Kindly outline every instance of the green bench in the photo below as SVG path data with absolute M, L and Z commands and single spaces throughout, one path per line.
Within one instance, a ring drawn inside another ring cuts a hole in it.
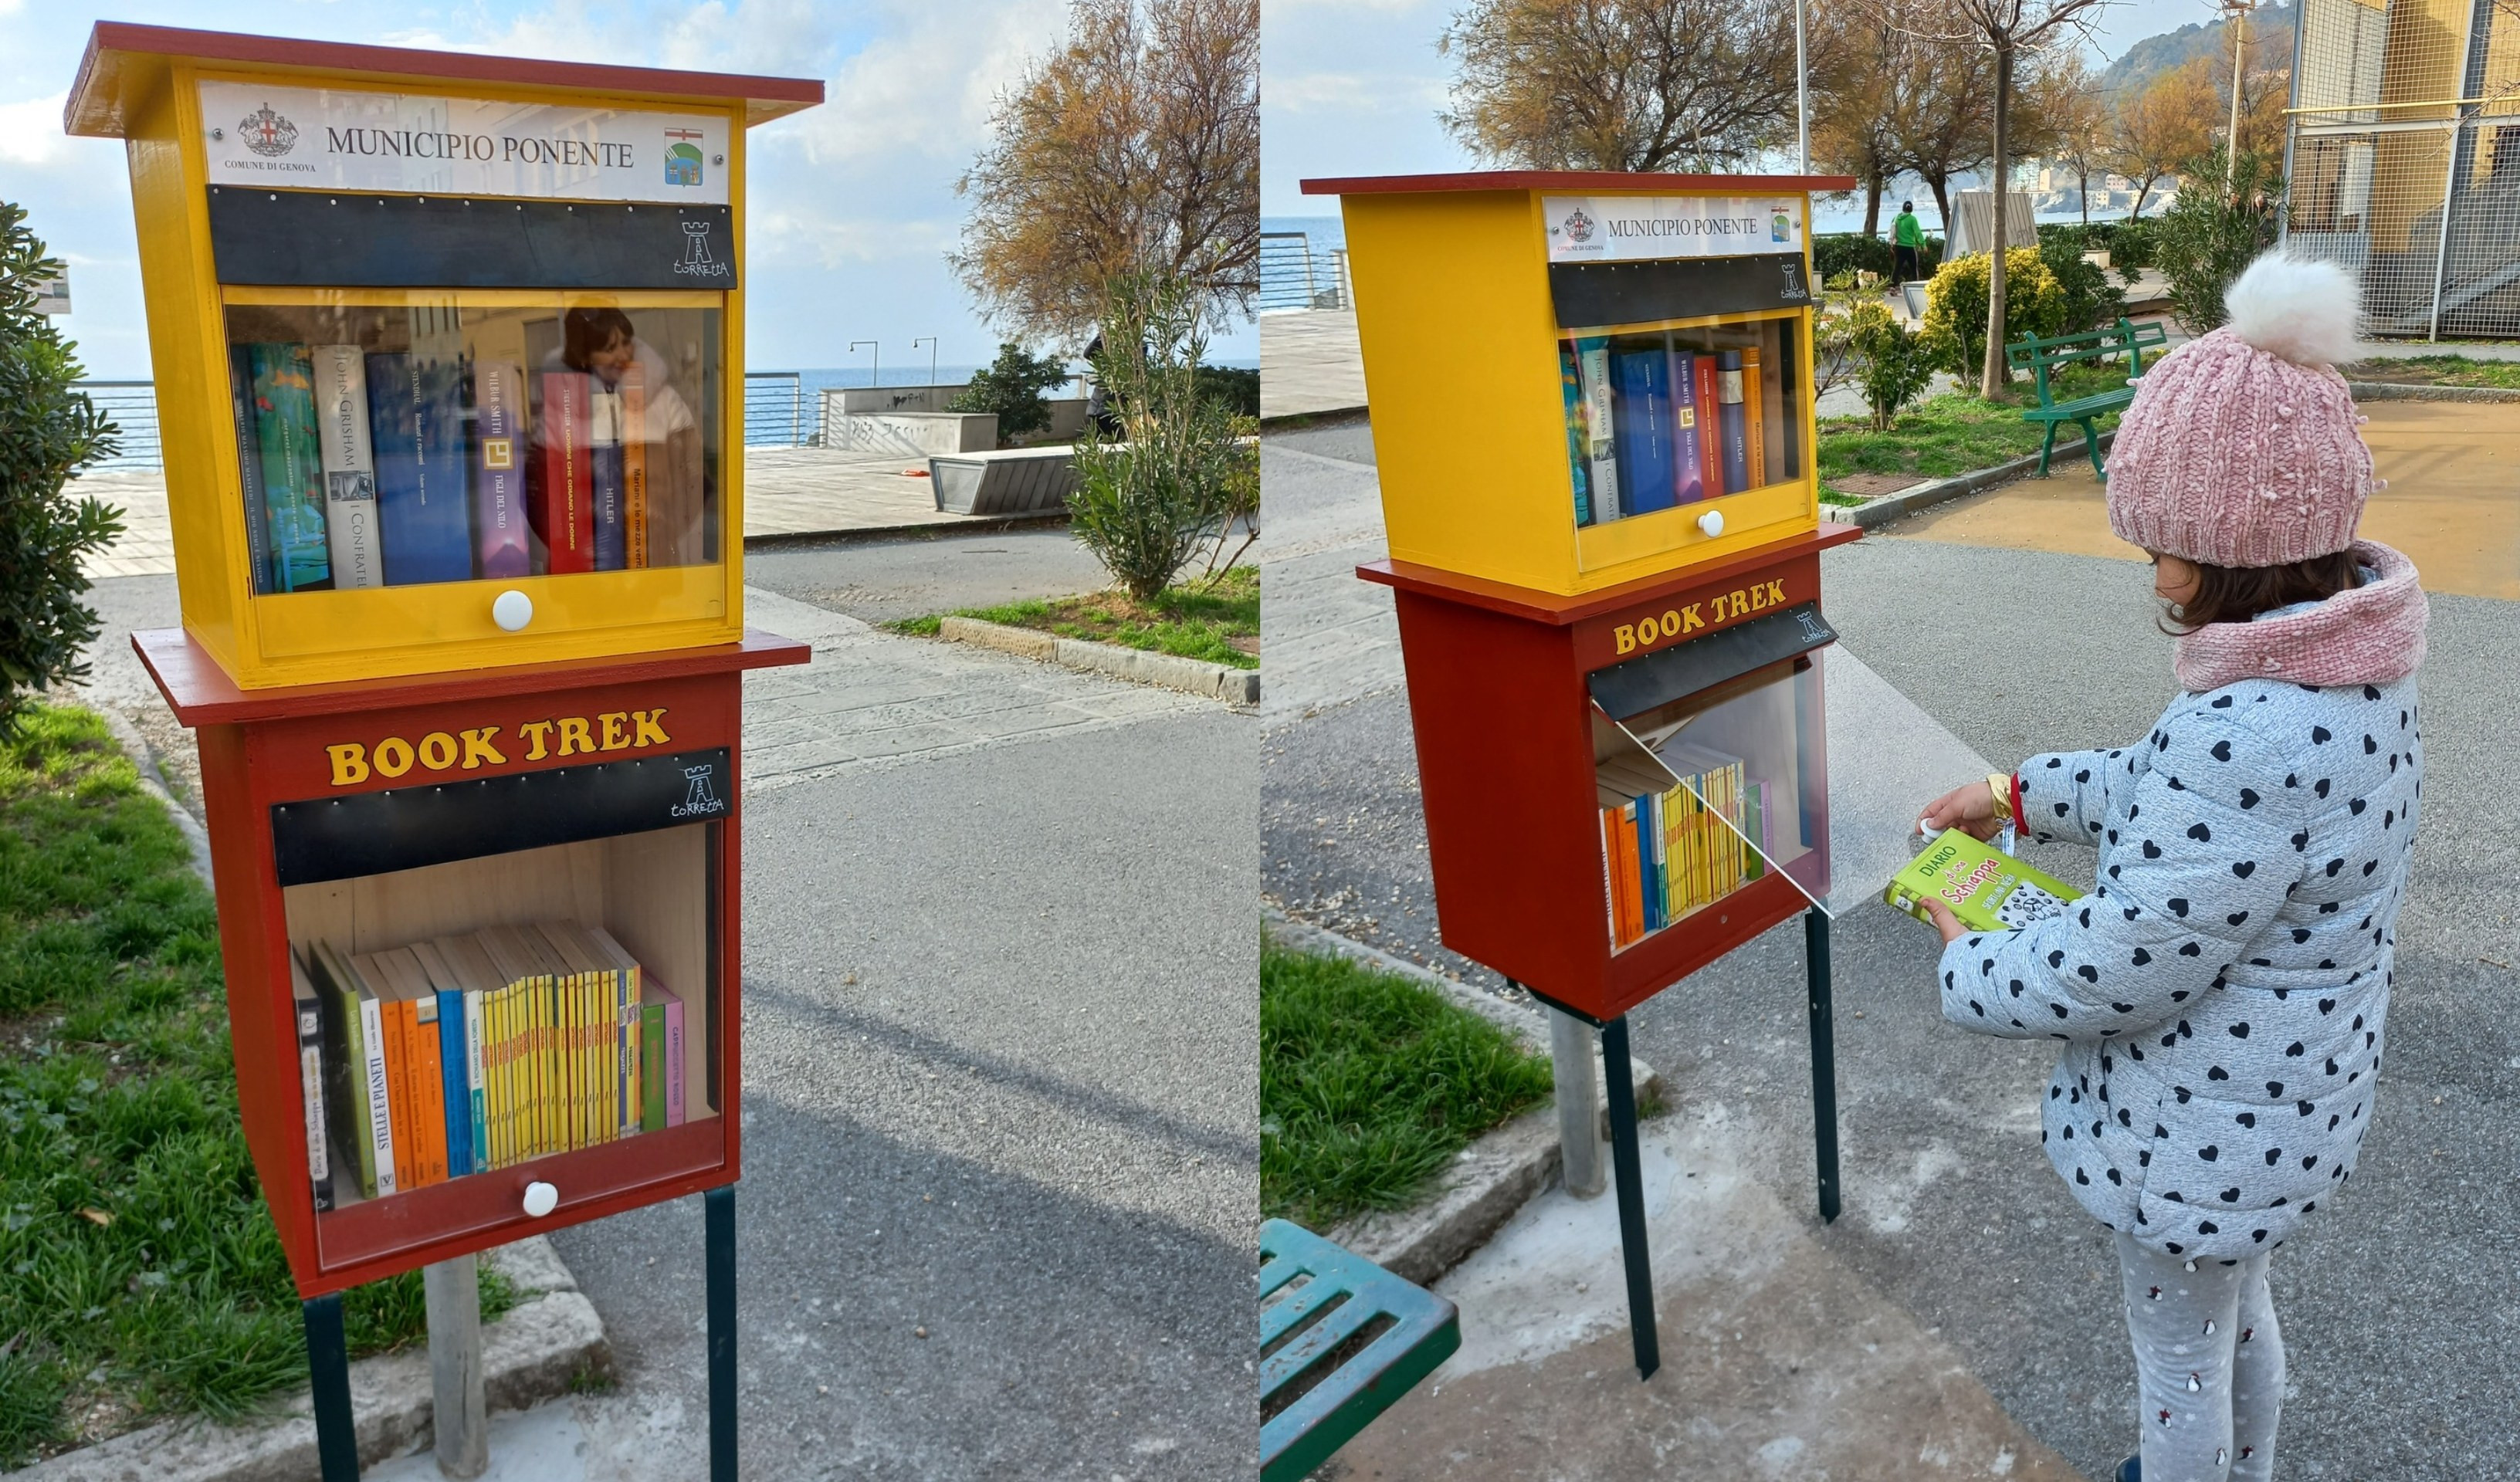
M 2167 328 L 2157 321 L 2138 325 L 2120 317 L 2112 328 L 2051 337 L 2031 336 L 2005 345 L 2008 368 L 2032 372 L 2040 405 L 2023 411 L 2023 420 L 2047 427 L 2037 473 L 2046 477 L 2058 429 L 2065 425 L 2077 425 L 2084 432 L 2087 450 L 2096 476 L 2105 483 L 2106 472 L 2101 457 L 2096 422 L 2101 415 L 2127 407 L 2136 393 L 2132 382 L 2141 374 L 2144 350 L 2167 347 Z M 2061 402 L 2054 399 L 2049 381 L 2051 372 L 2076 363 L 2125 357 L 2130 371 L 2130 385 Z
M 1262 1482 L 1299 1482 L 1461 1347 L 1459 1317 L 1454 1305 L 1293 1223 L 1273 1219 L 1263 1223 L 1260 1237 L 1260 1394 Z

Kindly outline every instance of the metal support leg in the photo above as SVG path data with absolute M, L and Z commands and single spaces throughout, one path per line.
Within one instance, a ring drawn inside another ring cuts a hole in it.
M 302 1307 L 322 1482 L 358 1482 L 360 1469 L 347 1369 L 346 1343 L 339 1295 L 334 1294 L 304 1300 Z
M 706 1295 L 706 1361 L 709 1396 L 710 1482 L 737 1482 L 736 1256 L 733 1186 L 708 1190 L 704 1194 Z
M 1601 1037 L 1619 1219 L 1635 1357 L 1641 1379 L 1649 1378 L 1660 1366 L 1642 1177 L 1638 1128 L 1627 1022 L 1623 1015 L 1604 1024 Z
M 1606 1185 L 1600 1152 L 1598 1084 L 1596 1074 L 1595 1039 L 1589 1024 L 1553 1008 L 1546 1010 L 1551 1026 L 1554 1097 L 1561 1146 L 1562 1184 L 1569 1194 L 1583 1199 L 1598 1196 Z
M 1823 1222 L 1833 1222 L 1840 1211 L 1839 1171 L 1833 1042 L 1833 1018 L 1828 917 L 1815 907 L 1805 917 L 1819 1211 Z

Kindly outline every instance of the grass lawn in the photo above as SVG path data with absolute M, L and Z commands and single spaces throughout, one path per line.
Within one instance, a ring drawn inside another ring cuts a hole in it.
M 213 904 L 163 806 L 139 789 L 135 770 L 93 712 L 34 705 L 14 734 L 0 734 L 0 1468 L 176 1414 L 231 1417 L 306 1379 L 300 1309 L 239 1125 Z M 344 1311 L 353 1354 L 380 1352 L 425 1336 L 423 1280 L 415 1273 L 348 1292 Z M 516 1300 L 504 1280 L 483 1272 L 484 1318 L 503 1312 Z
M 1058 636 L 1169 653 L 1241 669 L 1259 667 L 1259 574 L 1248 565 L 1232 568 L 1211 586 L 1194 581 L 1168 588 L 1150 605 L 1140 605 L 1121 590 L 1053 600 L 1020 602 L 993 607 L 966 609 L 950 614 L 1048 632 Z M 929 637 L 939 632 L 939 617 L 926 616 L 884 623 L 890 630 Z
M 1405 1207 L 1475 1137 L 1548 1099 L 1552 1073 L 1546 1054 L 1529 1054 L 1508 1033 L 1418 983 L 1347 961 L 1293 952 L 1264 940 L 1260 972 L 1262 1212 L 1322 1230 L 1359 1212 Z
M 2351 380 L 2362 381 L 2520 389 L 2520 363 L 2471 359 L 2454 353 L 2401 358 L 2392 357 L 2367 360 L 2345 369 Z
M 1861 504 L 1829 486 L 1831 478 L 1850 473 L 1912 474 L 1921 479 L 1947 477 L 1982 469 L 2039 451 L 2045 427 L 2022 420 L 2021 410 L 2038 404 L 2032 383 L 2025 378 L 2016 383 L 2013 404 L 1992 403 L 1965 392 L 1947 392 L 1912 404 L 1886 432 L 1874 432 L 1868 417 L 1831 418 L 1820 422 L 1820 470 L 1824 500 L 1833 504 Z M 2097 369 L 2079 366 L 2050 380 L 2051 396 L 2059 402 L 2124 385 L 2124 368 Z M 2069 426 L 2058 432 L 2059 447 L 2080 439 L 2080 429 Z M 2115 412 L 2098 420 L 2103 432 L 2115 427 Z

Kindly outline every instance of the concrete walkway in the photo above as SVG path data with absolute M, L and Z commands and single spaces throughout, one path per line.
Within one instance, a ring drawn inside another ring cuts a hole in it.
M 1315 310 L 1266 313 L 1259 318 L 1262 371 L 1262 419 L 1357 410 L 1367 402 L 1354 310 Z

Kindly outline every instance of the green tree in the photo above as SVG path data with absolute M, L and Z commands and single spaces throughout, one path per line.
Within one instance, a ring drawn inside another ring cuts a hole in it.
M 1235 517 L 1244 503 L 1256 504 L 1256 449 L 1247 440 L 1252 425 L 1200 387 L 1199 368 L 1207 340 L 1198 292 L 1192 285 L 1153 274 L 1132 272 L 1114 280 L 1101 315 L 1106 329 L 1098 367 L 1120 427 L 1116 438 L 1090 425 L 1074 449 L 1079 485 L 1068 501 L 1072 531 L 1136 601 L 1149 603 L 1210 540 L 1221 543 L 1234 534 Z
M 1928 305 L 1920 331 L 1933 366 L 1968 380 L 1978 375 L 1988 355 L 1990 253 L 1978 252 L 1945 261 L 1928 285 Z M 2066 308 L 2065 294 L 2036 247 L 2018 247 L 2007 251 L 2003 337 L 2006 342 L 2027 335 L 2051 336 L 2061 332 Z
M 1854 305 L 1845 317 L 1849 349 L 1856 368 L 1856 380 L 1869 407 L 1875 431 L 1887 431 L 1901 410 L 1928 386 L 1935 367 L 1922 337 L 1909 333 L 1884 304 L 1868 298 Z
M 974 374 L 965 390 L 948 402 L 948 411 L 996 414 L 999 445 L 1008 447 L 1017 436 L 1049 427 L 1051 412 L 1043 393 L 1066 383 L 1070 378 L 1065 362 L 1055 356 L 1033 356 L 1015 341 L 1003 341 L 995 362 Z
M 2228 193 L 2218 186 L 2227 169 L 2222 152 L 2217 151 L 2187 167 L 2183 184 L 2172 205 L 2158 216 L 2152 262 L 2169 281 L 2173 313 L 2191 334 L 2201 335 L 2223 324 L 2228 316 L 2223 301 L 2224 292 L 2249 262 L 2274 244 L 2283 184 L 2262 157 L 2246 153 L 2240 157 Z
M 120 513 L 91 497 L 69 498 L 65 485 L 78 471 L 118 450 L 118 431 L 74 384 L 83 374 L 71 344 L 35 306 L 36 285 L 64 271 L 27 226 L 23 207 L 0 200 L 0 721 L 12 721 L 31 694 L 49 686 L 85 681 L 89 669 L 78 653 L 99 632 L 98 616 L 78 600 L 90 586 L 78 567 L 81 557 L 108 547 L 122 530 Z

